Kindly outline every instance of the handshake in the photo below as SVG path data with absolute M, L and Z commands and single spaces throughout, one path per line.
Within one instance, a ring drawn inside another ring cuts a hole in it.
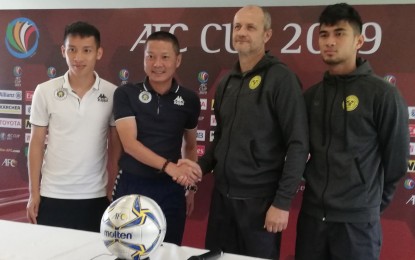
M 188 159 L 180 159 L 177 164 L 170 164 L 166 166 L 165 172 L 172 177 L 173 180 L 179 184 L 186 187 L 188 186 L 192 186 L 201 181 L 202 179 L 202 171 L 199 165 L 195 162 Z

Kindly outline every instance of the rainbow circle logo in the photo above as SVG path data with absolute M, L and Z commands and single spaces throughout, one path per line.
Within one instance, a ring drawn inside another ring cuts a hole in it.
M 413 189 L 415 186 L 415 181 L 412 179 L 406 179 L 404 182 L 404 187 L 409 190 Z
M 125 69 L 123 69 L 119 71 L 119 78 L 124 81 L 128 80 L 129 76 L 129 71 Z
M 13 75 L 16 77 L 21 77 L 23 72 L 22 68 L 19 66 L 15 66 L 13 69 Z
M 21 17 L 14 20 L 8 24 L 6 31 L 5 43 L 8 50 L 10 54 L 17 58 L 24 59 L 33 56 L 38 47 L 39 35 L 39 31 L 35 23 L 29 19 Z
M 207 83 L 209 76 L 209 75 L 206 71 L 202 71 L 198 73 L 198 80 L 201 84 L 206 83 Z
M 49 67 L 47 70 L 47 76 L 50 78 L 54 78 L 56 75 L 56 68 L 52 67 Z

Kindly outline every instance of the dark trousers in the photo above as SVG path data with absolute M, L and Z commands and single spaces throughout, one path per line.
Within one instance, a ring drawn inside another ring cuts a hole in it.
M 184 231 L 186 216 L 186 207 L 185 192 L 183 187 L 173 181 L 170 177 L 166 176 L 166 178 L 144 178 L 135 174 L 129 173 L 121 170 L 117 178 L 113 194 L 113 201 L 125 195 L 136 194 L 142 195 L 153 199 L 160 207 L 165 215 L 167 224 L 166 235 L 164 239 L 165 242 L 173 243 L 181 246 Z
M 240 199 L 228 198 L 215 189 L 213 191 L 209 217 L 206 238 L 206 248 L 211 250 L 219 248 L 225 252 L 269 259 L 279 259 L 281 233 L 269 233 L 264 227 L 266 213 L 274 198 L 254 198 Z
M 375 260 L 379 259 L 382 237 L 380 219 L 372 222 L 350 223 L 325 222 L 301 212 L 298 219 L 297 227 L 296 252 L 295 260 Z
M 38 224 L 82 230 L 96 232 L 100 232 L 100 225 L 102 216 L 109 204 L 107 197 L 92 199 L 77 200 L 59 199 L 44 197 L 41 198 L 37 220 Z

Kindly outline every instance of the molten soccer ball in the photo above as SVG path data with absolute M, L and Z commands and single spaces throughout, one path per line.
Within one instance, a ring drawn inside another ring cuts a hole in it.
M 122 197 L 111 203 L 104 213 L 101 222 L 100 232 L 103 238 L 105 245 L 109 251 L 118 257 L 124 259 L 139 260 L 147 258 L 163 241 L 166 231 L 166 219 L 161 209 L 155 201 L 147 197 L 139 195 L 128 195 Z

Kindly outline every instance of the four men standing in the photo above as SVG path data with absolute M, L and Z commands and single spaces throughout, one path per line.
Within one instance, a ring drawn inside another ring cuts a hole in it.
M 210 249 L 220 248 L 227 252 L 265 258 L 278 259 L 282 231 L 287 227 L 290 205 L 303 175 L 307 182 L 297 228 L 296 259 L 378 259 L 381 245 L 380 214 L 391 201 L 397 181 L 406 173 L 409 140 L 407 108 L 397 88 L 376 77 L 367 61 L 356 56 L 364 41 L 361 18 L 354 8 L 346 4 L 336 4 L 326 7 L 320 17 L 319 44 L 322 58 L 328 69 L 321 82 L 310 88 L 302 96 L 301 85 L 295 74 L 276 58 L 266 51 L 265 46 L 272 34 L 270 13 L 258 6 L 244 6 L 234 15 L 232 41 L 234 49 L 238 52 L 238 61 L 216 89 L 214 110 L 217 123 L 213 144 L 196 165 L 196 129 L 200 108 L 199 100 L 195 94 L 181 87 L 174 79 L 174 74 L 181 62 L 178 42 L 174 35 L 164 32 L 153 33 L 146 41 L 144 67 L 147 76 L 143 83 L 119 87 L 114 96 L 114 113 L 118 132 L 125 152 L 118 163 L 121 169 L 114 191 L 115 198 L 132 193 L 142 193 L 156 199 L 165 212 L 167 220 L 175 223 L 167 227 L 180 226 L 166 241 L 181 244 L 186 209 L 183 187 L 200 181 L 202 173 L 214 172 L 215 180 L 205 246 Z M 49 149 L 63 149 L 56 146 L 54 126 L 55 114 L 48 122 L 48 107 L 64 97 L 78 101 L 81 106 L 94 90 L 103 91 L 102 81 L 93 70 L 94 63 L 102 54 L 99 43 L 86 47 L 77 45 L 91 35 L 75 32 L 66 36 L 62 52 L 67 59 L 70 70 L 55 91 L 55 101 L 48 101 L 46 88 L 40 85 L 35 93 L 31 122 L 33 126 L 29 152 L 29 167 L 31 194 L 28 206 L 28 218 L 32 223 L 41 222 L 38 214 L 40 201 L 46 205 L 47 199 L 40 196 L 56 196 L 60 199 L 80 199 L 66 196 L 71 188 L 57 188 L 63 175 L 48 172 L 55 166 L 49 157 L 60 158 L 53 151 L 44 158 L 42 151 L 47 127 L 50 135 Z M 88 73 L 80 82 L 73 80 L 89 62 L 75 64 L 70 58 L 72 53 L 80 50 L 94 53 Z M 44 188 L 39 190 L 40 174 Z M 173 202 L 165 202 L 165 198 L 177 200 Z M 95 194 L 102 197 L 102 189 Z M 81 82 L 89 83 L 83 89 Z M 105 96 L 111 98 L 113 90 Z M 176 208 L 170 211 L 168 205 Z

